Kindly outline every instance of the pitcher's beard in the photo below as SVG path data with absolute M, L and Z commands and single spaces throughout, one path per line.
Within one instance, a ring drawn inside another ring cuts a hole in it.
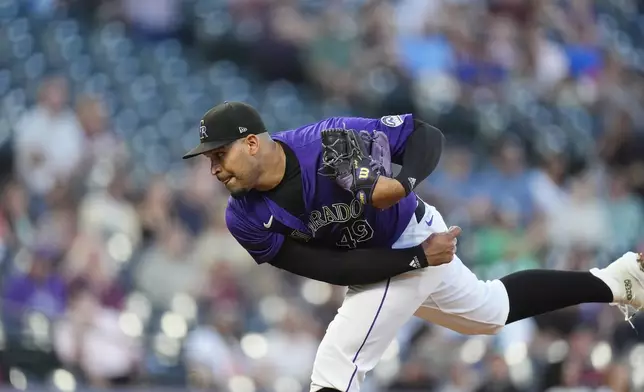
M 233 197 L 235 199 L 240 199 L 242 198 L 249 193 L 249 190 L 247 189 L 239 189 L 241 190 L 237 190 L 230 192 L 232 198 Z

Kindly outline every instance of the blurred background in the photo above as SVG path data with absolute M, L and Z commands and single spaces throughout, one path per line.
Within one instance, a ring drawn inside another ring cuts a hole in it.
M 207 109 L 224 100 L 241 100 L 257 106 L 272 132 L 337 115 L 372 117 L 411 112 L 443 130 L 449 143 L 438 170 L 419 187 L 419 194 L 441 210 L 450 224 L 462 226 L 461 257 L 483 280 L 534 267 L 582 270 L 605 265 L 627 250 L 644 250 L 644 1 L 627 0 L 0 0 L 0 266 L 1 272 L 0 389 L 72 391 L 94 389 L 177 391 L 189 388 L 236 392 L 306 392 L 316 347 L 343 298 L 344 288 L 313 282 L 263 266 L 259 268 L 226 230 L 223 217 L 227 196 L 211 177 L 206 160 L 187 163 L 179 158 L 196 141 L 198 120 Z M 634 317 L 632 329 L 615 307 L 588 304 L 514 324 L 495 337 L 465 337 L 413 319 L 402 329 L 365 385 L 364 391 L 526 391 L 644 391 L 644 317 Z

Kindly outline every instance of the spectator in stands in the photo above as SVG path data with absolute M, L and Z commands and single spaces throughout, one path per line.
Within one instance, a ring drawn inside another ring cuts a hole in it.
M 129 23 L 135 34 L 144 39 L 158 40 L 176 37 L 181 25 L 181 2 L 177 0 L 120 0 L 125 20 Z
M 530 75 L 533 80 L 532 84 L 539 94 L 549 94 L 567 77 L 570 64 L 565 52 L 562 47 L 547 36 L 541 26 L 534 26 L 526 33 L 527 43 L 527 50 L 525 62 L 526 72 Z
M 547 368 L 544 380 L 547 383 L 541 387 L 545 389 L 552 386 L 558 386 L 570 388 L 579 387 L 597 387 L 602 385 L 604 376 L 601 371 L 595 369 L 590 360 L 593 347 L 597 341 L 597 337 L 594 331 L 584 327 L 578 327 L 571 335 L 569 341 L 569 349 L 564 359 L 560 362 L 551 363 Z
M 444 377 L 445 384 L 436 389 L 441 392 L 468 392 L 472 390 L 475 385 L 475 374 L 472 369 L 457 361 L 454 361 L 449 370 L 448 377 Z
M 395 381 L 388 388 L 389 391 L 398 391 L 402 390 L 407 391 L 431 391 L 436 390 L 437 381 L 430 372 L 429 367 L 423 360 L 413 359 L 402 364 L 399 374 L 395 377 Z
M 234 238 L 226 228 L 224 210 L 223 206 L 220 206 L 210 215 L 208 224 L 196 239 L 194 250 L 196 261 L 206 269 L 210 269 L 210 267 L 219 263 L 228 263 L 235 273 L 240 275 L 249 271 L 254 262 Z
M 563 152 L 547 152 L 541 158 L 541 164 L 539 168 L 534 171 L 530 178 L 529 188 L 531 196 L 535 203 L 535 208 L 537 213 L 547 219 L 554 215 L 564 206 L 568 203 L 567 175 L 568 171 L 568 162 Z
M 97 187 L 87 193 L 78 206 L 78 226 L 80 232 L 101 236 L 105 241 L 115 235 L 124 235 L 131 249 L 135 249 L 141 240 L 141 225 L 140 218 L 134 206 L 127 197 L 127 186 L 128 178 L 124 170 L 113 167 L 114 172 L 109 180 L 106 188 Z
M 73 112 L 68 108 L 68 88 L 66 79 L 56 76 L 45 80 L 40 88 L 37 105 L 32 109 L 24 114 L 15 127 L 15 151 L 17 170 L 21 180 L 26 184 L 30 192 L 42 196 L 53 190 L 60 183 L 67 183 L 75 173 L 81 160 L 83 144 L 83 134 L 77 119 Z
M 611 235 L 612 239 L 609 249 L 615 254 L 629 248 L 641 238 L 644 238 L 644 221 L 640 218 L 644 216 L 644 207 L 641 200 L 636 197 L 630 189 L 628 179 L 626 173 L 618 171 L 607 172 L 607 193 L 605 202 L 608 212 L 610 223 L 608 231 Z
M 491 355 L 487 360 L 486 364 L 488 369 L 487 375 L 489 375 L 480 386 L 476 390 L 476 392 L 519 392 L 519 389 L 514 386 L 509 377 L 508 367 L 503 358 L 499 355 Z
M 146 245 L 158 239 L 160 233 L 170 227 L 171 223 L 171 208 L 174 197 L 166 181 L 160 176 L 154 176 L 149 182 L 142 201 L 137 208 L 141 223 L 142 237 L 143 243 Z
M 439 168 L 427 181 L 424 191 L 433 199 L 436 204 L 441 206 L 443 210 L 450 214 L 456 209 L 461 209 L 466 208 L 475 194 L 475 186 L 474 157 L 471 151 L 463 146 L 453 146 L 444 151 Z
M 206 170 L 209 175 L 210 168 L 206 161 L 202 161 L 194 167 L 190 169 L 182 180 L 183 185 L 179 187 L 179 191 L 176 194 L 173 205 L 176 214 L 192 235 L 198 235 L 207 229 L 209 216 L 221 213 L 224 197 L 221 198 L 222 202 L 213 202 L 213 195 L 220 195 L 220 184 L 214 181 L 201 181 L 199 176 L 203 175 Z
M 102 100 L 93 96 L 83 95 L 78 99 L 76 107 L 76 114 L 85 136 L 83 148 L 82 166 L 87 172 L 96 165 L 103 162 L 121 167 L 127 163 L 127 154 L 126 147 L 109 129 L 107 108 Z
M 496 208 L 502 211 L 510 211 L 518 213 L 521 225 L 526 225 L 533 218 L 534 208 L 534 203 L 529 190 L 529 176 L 526 165 L 525 153 L 523 143 L 509 135 L 507 139 L 499 141 L 491 164 L 478 176 L 477 189 L 492 200 Z M 503 192 L 498 191 L 503 188 Z
M 137 375 L 142 357 L 141 347 L 135 339 L 125 334 L 119 324 L 119 312 L 115 310 L 101 306 L 100 301 L 92 292 L 89 287 L 79 286 L 70 295 L 69 306 L 64 318 L 57 323 L 54 328 L 54 346 L 57 354 L 66 367 L 79 370 L 92 387 L 108 387 L 116 385 L 129 385 L 136 381 Z
M 2 231 L 3 244 L 13 250 L 17 249 L 22 245 L 30 245 L 35 234 L 35 223 L 29 213 L 28 194 L 24 186 L 18 181 L 13 180 L 6 183 L 3 189 L 1 208 L 2 210 L 1 215 L 6 225 Z
M 216 311 L 209 313 L 206 322 L 190 332 L 186 339 L 184 352 L 189 374 L 196 385 L 203 388 L 218 388 L 225 387 L 228 379 L 235 375 L 245 374 L 247 370 L 247 360 L 242 352 L 237 335 L 241 320 L 240 315 L 236 307 L 221 307 Z
M 242 286 L 239 281 L 240 277 L 236 275 L 231 262 L 224 261 L 212 265 L 209 271 L 204 271 L 207 276 L 204 284 L 200 293 L 200 300 L 204 307 L 215 310 L 223 305 L 228 306 L 236 306 L 242 309 L 246 306 L 245 301 L 247 299 Z
M 63 207 L 58 207 L 54 205 L 49 209 L 45 210 L 41 217 L 34 223 L 35 230 L 33 239 L 33 243 L 38 244 L 44 244 L 54 250 L 57 254 L 62 255 L 66 253 L 71 246 L 76 234 L 77 224 L 76 226 L 77 214 L 76 209 L 66 204 L 74 201 L 69 195 L 62 194 L 61 197 L 65 202 Z
M 308 77 L 312 82 L 320 86 L 324 94 L 332 98 L 348 99 L 355 94 L 356 87 L 354 81 L 358 73 L 358 65 L 357 58 L 360 52 L 357 39 L 358 27 L 350 14 L 345 13 L 338 5 L 327 7 L 325 14 L 314 25 L 315 30 L 314 38 L 307 45 L 305 51 L 307 59 Z
M 598 194 L 598 188 L 597 177 L 589 173 L 582 177 L 576 178 L 571 183 L 570 199 L 558 209 L 556 214 L 550 217 L 549 224 L 550 244 L 567 250 L 572 246 L 586 246 L 599 251 L 606 251 L 609 244 L 610 238 L 605 235 L 605 229 L 609 224 L 609 215 L 606 206 L 601 200 Z
M 95 236 L 87 234 L 79 234 L 66 257 L 63 267 L 63 272 L 70 292 L 81 288 L 85 288 L 93 293 L 103 307 L 122 310 L 125 294 L 123 288 L 118 280 L 118 268 L 122 260 L 114 260 L 107 251 L 105 243 Z
M 308 21 L 302 14 L 296 5 L 286 3 L 272 5 L 268 3 L 259 4 L 262 11 L 253 16 L 259 18 L 254 22 L 261 26 L 262 32 L 251 44 L 250 57 L 252 65 L 265 80 L 278 80 L 282 79 L 297 83 L 305 81 L 304 68 L 300 53 L 303 46 L 312 36 L 312 30 Z
M 274 377 L 284 376 L 293 378 L 304 384 L 309 382 L 310 374 L 317 349 L 320 329 L 316 322 L 308 315 L 306 310 L 300 309 L 294 305 L 289 305 L 284 318 L 272 329 L 266 335 L 268 343 L 268 353 L 267 358 L 274 373 Z M 292 354 L 284 358 L 283 352 Z
M 65 309 L 66 293 L 63 279 L 57 272 L 54 264 L 57 257 L 48 247 L 37 247 L 28 258 L 25 273 L 14 273 L 4 281 L 3 308 L 6 319 L 13 323 L 19 324 L 25 312 L 30 311 L 40 312 L 49 318 L 56 318 L 62 314 Z
M 487 227 L 476 230 L 472 240 L 474 244 L 477 264 L 473 266 L 477 274 L 482 279 L 497 279 L 508 274 L 528 269 L 540 268 L 541 266 L 535 254 L 531 252 L 524 232 L 515 226 L 506 222 L 512 218 L 503 217 L 497 212 L 495 220 Z
M 162 229 L 158 238 L 143 254 L 138 268 L 135 275 L 135 281 L 138 288 L 147 295 L 153 304 L 160 309 L 165 309 L 171 302 L 174 296 L 182 293 L 192 295 L 197 295 L 204 285 L 204 272 L 188 251 L 191 245 L 191 241 L 185 230 L 177 221 L 173 221 L 169 227 Z

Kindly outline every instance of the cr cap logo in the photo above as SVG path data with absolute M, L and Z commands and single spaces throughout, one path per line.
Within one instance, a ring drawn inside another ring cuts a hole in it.
M 397 127 L 403 124 L 403 120 L 401 116 L 397 115 L 390 115 L 388 116 L 384 116 L 381 118 L 381 122 L 385 125 L 392 128 Z
M 199 136 L 201 140 L 208 138 L 207 130 L 204 124 L 204 122 L 202 119 L 201 122 L 199 130 Z

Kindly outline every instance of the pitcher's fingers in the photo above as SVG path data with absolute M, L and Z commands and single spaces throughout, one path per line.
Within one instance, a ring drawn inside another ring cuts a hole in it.
M 454 238 L 458 237 L 462 232 L 462 230 L 460 227 L 456 226 L 451 226 L 448 231 L 449 234 Z

